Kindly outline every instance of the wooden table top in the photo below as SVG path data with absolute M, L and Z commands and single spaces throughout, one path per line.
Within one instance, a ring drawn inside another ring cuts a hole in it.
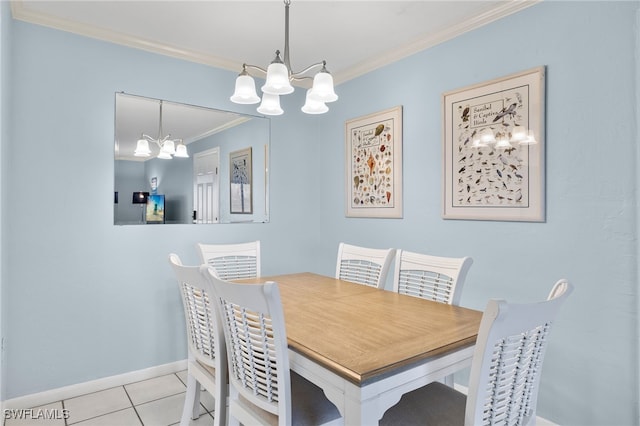
M 412 297 L 311 273 L 297 273 L 237 281 L 243 283 L 260 283 L 273 280 L 279 286 L 285 317 L 289 347 L 359 386 L 379 376 L 421 360 L 467 346 L 475 343 L 482 314 L 478 311 Z

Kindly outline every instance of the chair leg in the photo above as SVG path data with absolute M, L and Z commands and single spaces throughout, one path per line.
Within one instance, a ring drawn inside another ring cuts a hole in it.
M 180 425 L 181 426 L 189 426 L 190 420 L 191 418 L 196 419 L 199 417 L 199 393 L 200 384 L 190 373 L 187 378 L 187 388 Z
M 214 398 L 214 425 L 219 426 L 228 424 L 227 421 L 227 386 L 225 382 L 218 377 L 215 384 L 215 394 L 218 396 Z
M 227 410 L 227 426 L 239 426 L 240 424 L 239 419 L 232 415 L 232 407 L 234 398 L 238 399 L 238 394 L 237 390 L 232 387 L 234 386 L 229 386 L 229 398 Z
M 454 375 L 452 374 L 445 376 L 443 380 L 443 383 L 449 387 L 454 388 Z

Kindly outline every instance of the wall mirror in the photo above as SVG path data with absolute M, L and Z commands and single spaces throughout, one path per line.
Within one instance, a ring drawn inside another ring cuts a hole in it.
M 199 224 L 246 222 L 269 222 L 269 178 L 270 122 L 268 118 L 243 114 L 123 93 L 115 93 L 114 225 Z

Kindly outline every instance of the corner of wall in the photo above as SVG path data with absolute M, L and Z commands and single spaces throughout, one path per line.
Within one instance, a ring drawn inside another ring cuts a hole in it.
M 635 122 L 636 146 L 636 165 L 635 169 L 636 191 L 635 196 L 636 208 L 635 232 L 636 248 L 635 277 L 638 288 L 640 288 L 640 278 L 638 270 L 638 264 L 640 261 L 640 242 L 638 236 L 640 224 L 640 193 L 637 191 L 640 186 L 640 174 L 638 170 L 640 163 L 640 129 L 640 29 L 640 1 L 636 6 L 635 35 L 635 73 L 636 77 L 635 84 Z M 636 337 L 637 341 L 636 352 L 636 395 L 640 396 L 640 313 L 640 292 L 636 292 Z M 640 425 L 640 407 L 636 406 L 636 422 Z
M 8 139 L 9 123 L 8 115 L 10 110 L 8 106 L 10 96 L 9 89 L 9 63 L 11 32 L 11 14 L 9 2 L 0 2 L 0 165 L 5 162 L 5 143 Z M 5 291 L 6 284 L 5 275 L 6 253 L 3 233 L 5 220 L 2 207 L 5 196 L 4 188 L 5 184 L 4 173 L 7 167 L 1 166 L 0 171 L 0 411 L 4 411 L 4 401 L 6 394 L 6 373 L 5 345 L 6 327 L 5 315 L 7 305 Z

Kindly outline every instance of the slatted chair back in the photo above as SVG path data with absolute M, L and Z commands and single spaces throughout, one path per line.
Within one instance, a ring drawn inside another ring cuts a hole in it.
M 227 347 L 230 390 L 229 407 L 229 419 L 231 424 L 274 424 L 285 426 L 304 424 L 344 424 L 336 407 L 326 398 L 321 389 L 290 370 L 288 347 L 283 311 L 278 285 L 273 282 L 258 284 L 240 284 L 227 282 L 218 278 L 210 267 L 207 277 L 214 286 L 224 326 L 224 331 Z
M 169 261 L 175 273 L 183 303 L 188 345 L 188 358 L 187 371 L 188 375 L 187 394 L 184 407 L 181 425 L 189 425 L 189 417 L 196 419 L 199 414 L 200 382 L 212 394 L 215 400 L 215 421 L 218 426 L 226 420 L 226 402 L 227 390 L 225 376 L 227 365 L 227 355 L 224 336 L 218 315 L 216 302 L 211 284 L 202 273 L 200 266 L 184 266 L 178 255 L 171 253 L 169 257 Z
M 473 262 L 471 257 L 458 258 L 440 257 L 401 250 L 397 250 L 394 273 L 394 291 L 400 293 L 448 304 L 458 305 L 467 273 Z
M 524 425 L 535 424 L 535 417 L 541 369 L 547 345 L 547 336 L 559 309 L 573 290 L 573 286 L 565 280 L 560 280 L 551 291 L 549 300 L 542 302 L 526 304 L 518 304 L 495 300 L 489 301 L 481 322 L 470 373 L 469 392 L 466 404 L 465 417 L 465 424 L 470 425 Z
M 202 263 L 213 267 L 220 278 L 224 280 L 229 280 L 259 277 L 261 272 L 260 240 L 251 242 L 234 244 L 206 244 L 198 243 L 197 247 Z
M 378 288 L 383 288 L 395 253 L 394 249 L 377 249 L 361 247 L 343 243 L 339 243 L 336 271 L 336 278 L 356 283 Z

